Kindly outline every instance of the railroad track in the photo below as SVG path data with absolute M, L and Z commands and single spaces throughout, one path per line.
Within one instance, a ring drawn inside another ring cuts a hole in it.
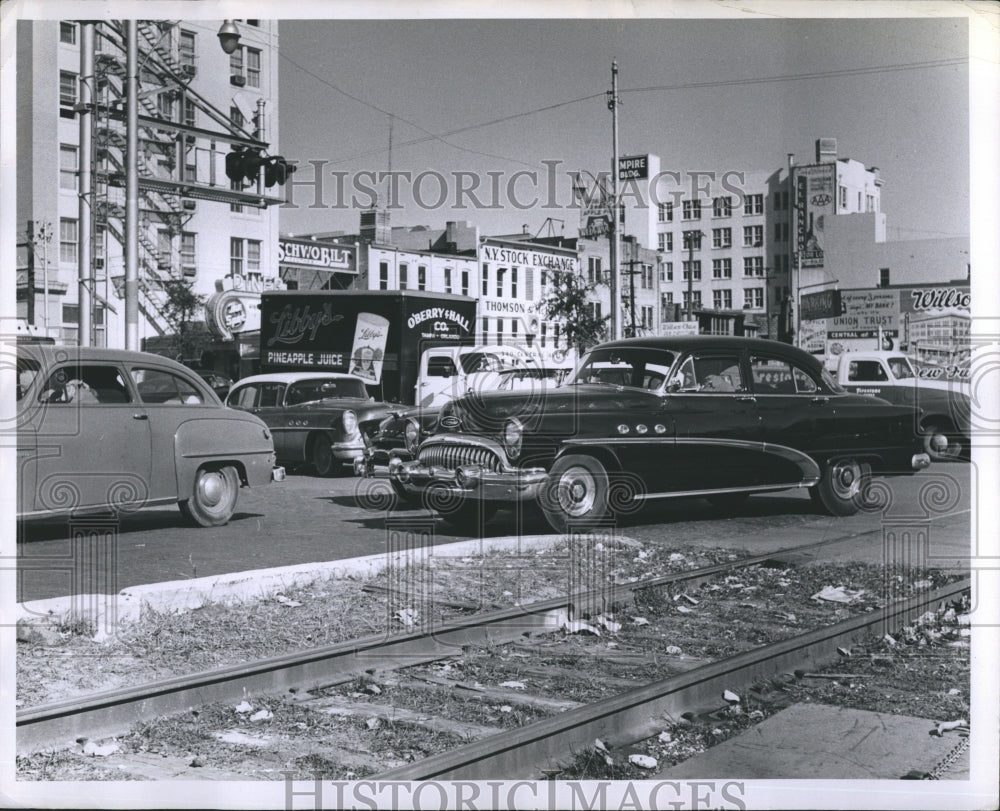
M 889 608 L 712 662 L 673 660 L 669 666 L 683 670 L 663 679 L 652 679 L 649 674 L 663 671 L 668 662 L 627 652 L 596 651 L 603 659 L 616 658 L 622 672 L 635 665 L 633 679 L 604 680 L 614 695 L 583 705 L 510 690 L 487 689 L 432 675 L 425 666 L 484 646 L 494 653 L 502 645 L 523 667 L 526 659 L 538 659 L 536 670 L 557 676 L 561 668 L 545 661 L 548 652 L 536 640 L 581 618 L 581 606 L 598 606 L 609 597 L 604 589 L 451 620 L 434 627 L 392 637 L 377 636 L 246 664 L 22 710 L 17 715 L 18 754 L 71 744 L 82 735 L 93 740 L 124 734 L 138 722 L 177 714 L 215 702 L 237 702 L 244 696 L 284 696 L 300 707 L 348 718 L 381 718 L 390 724 L 410 725 L 452 736 L 449 750 L 411 764 L 386 769 L 378 776 L 388 779 L 507 777 L 539 776 L 539 764 L 557 765 L 598 737 L 615 746 L 650 735 L 650 718 L 673 716 L 717 706 L 723 689 L 739 689 L 762 677 L 798 669 L 817 669 L 838 656 L 836 650 L 867 634 L 897 627 L 941 602 L 954 599 L 970 587 L 965 581 L 915 596 Z M 442 692 L 495 706 L 500 703 L 530 719 L 522 726 L 508 730 L 468 720 L 442 721 L 423 711 L 350 699 L 366 681 L 377 685 L 375 674 L 393 695 Z M 617 586 L 614 599 L 624 601 L 651 590 L 685 592 L 743 569 L 830 543 L 825 542 Z M 583 646 L 571 655 L 595 656 Z M 565 661 L 566 650 L 551 652 Z M 526 646 L 526 636 L 537 642 Z

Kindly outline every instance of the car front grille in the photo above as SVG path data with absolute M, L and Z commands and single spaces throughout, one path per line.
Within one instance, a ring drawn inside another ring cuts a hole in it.
M 453 470 L 464 465 L 476 465 L 481 466 L 492 472 L 498 473 L 502 470 L 501 461 L 495 452 L 487 448 L 470 445 L 434 445 L 421 449 L 418 457 L 420 462 L 426 466 L 437 467 Z

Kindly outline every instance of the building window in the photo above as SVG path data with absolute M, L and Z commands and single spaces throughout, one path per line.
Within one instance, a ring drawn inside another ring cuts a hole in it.
M 743 247 L 760 247 L 763 243 L 763 225 L 755 225 L 753 226 L 744 226 L 743 231 Z
M 484 316 L 481 320 L 481 343 L 488 343 L 489 327 L 489 319 Z
M 158 110 L 158 114 L 160 118 L 171 122 L 175 120 L 175 100 L 171 92 L 167 91 L 159 94 L 157 106 Z
M 242 112 L 238 106 L 234 105 L 230 107 L 229 115 L 231 124 L 238 129 L 242 129 L 245 125 L 245 118 Z
M 701 202 L 697 200 L 689 200 L 687 201 L 682 201 L 682 220 L 701 220 Z
M 172 253 L 173 249 L 171 232 L 168 229 L 164 228 L 157 231 L 157 259 L 159 269 L 166 272 L 170 271 L 172 264 Z
M 389 267 L 387 262 L 384 261 L 379 263 L 379 290 L 389 290 Z
M 702 305 L 702 295 L 700 290 L 695 290 L 690 297 L 690 305 L 692 309 L 700 309 Z M 684 290 L 683 293 L 683 306 L 685 310 L 688 309 L 689 299 L 688 291 Z
M 408 288 L 408 263 L 399 263 L 399 289 L 404 290 Z
M 253 48 L 246 49 L 247 86 L 256 88 L 260 88 L 261 62 L 261 51 Z
M 745 214 L 748 215 L 758 215 L 763 213 L 763 194 L 753 194 L 744 196 Z
M 516 299 L 517 297 L 518 275 L 518 271 L 516 267 L 511 269 L 510 297 Z
M 189 98 L 185 98 L 183 103 L 184 109 L 184 125 L 191 127 L 197 127 L 197 108 L 193 100 Z
M 683 232 L 683 250 L 701 250 L 701 244 L 702 232 L 695 230 Z
M 244 239 L 233 237 L 230 240 L 230 274 L 233 276 L 242 276 L 244 268 Z
M 230 76 L 243 76 L 244 56 L 244 48 L 237 46 L 236 48 L 230 56 Z
M 60 180 L 59 185 L 61 189 L 77 191 L 78 187 L 78 148 L 72 145 L 60 144 Z
M 658 249 L 661 253 L 666 251 L 666 234 L 660 233 L 658 236 Z
M 461 273 L 461 295 L 465 296 L 469 296 L 469 289 L 470 277 L 468 269 L 463 269 Z
M 503 297 L 504 278 L 506 274 L 506 268 L 498 268 L 496 278 L 496 295 L 498 298 Z M 498 334 L 499 332 L 499 321 L 498 323 Z
M 673 262 L 664 262 L 661 266 L 661 281 L 673 281 Z
M 197 182 L 197 156 L 195 144 L 195 138 L 188 136 L 185 141 L 185 157 L 183 171 L 183 182 Z
M 642 289 L 653 289 L 653 267 L 649 264 L 644 264 L 641 266 L 642 276 Z
M 764 276 L 763 257 L 744 257 L 744 277 L 760 277 Z
M 180 32 L 178 46 L 178 61 L 181 67 L 182 73 L 186 73 L 193 75 L 194 71 L 196 47 L 196 36 L 194 32 L 182 30 Z
M 230 180 L 230 191 L 243 191 L 243 184 L 242 180 Z M 230 211 L 234 213 L 242 213 L 244 210 L 244 206 L 233 202 L 230 206 Z
M 600 283 L 602 280 L 602 264 L 601 257 L 590 256 L 592 257 L 588 257 L 588 280 L 590 284 Z
M 673 291 L 667 292 L 661 294 L 661 308 L 664 310 L 673 306 Z
M 427 267 L 419 264 L 418 269 L 417 289 L 421 291 L 426 290 L 427 280 Z
M 59 76 L 59 102 L 61 109 L 60 114 L 64 117 L 73 117 L 73 112 L 71 108 L 77 103 L 77 74 L 66 71 L 60 71 Z
M 453 292 L 452 287 L 453 282 L 452 277 L 452 269 L 445 267 L 444 270 L 444 284 L 445 292 L 449 294 Z
M 888 287 L 890 284 L 890 268 L 885 267 L 879 269 L 879 287 L 882 288 Z
M 261 273 L 261 249 L 262 243 L 258 240 L 247 240 L 247 269 L 248 273 Z
M 658 222 L 673 222 L 673 202 L 664 202 L 658 204 Z
M 75 45 L 77 41 L 77 27 L 75 23 L 64 21 L 60 21 L 60 42 L 66 44 Z
M 712 259 L 713 271 L 712 275 L 714 279 L 728 279 L 732 277 L 732 260 L 729 258 L 725 258 L 721 259 Z
M 79 230 L 78 224 L 78 220 L 70 218 L 60 218 L 60 262 L 77 264 L 78 258 Z
M 182 272 L 184 276 L 189 277 L 195 276 L 197 272 L 196 247 L 196 234 L 192 232 L 182 232 L 180 244 L 180 260 Z
M 485 263 L 482 266 L 481 293 L 482 296 L 488 296 L 489 292 L 488 279 L 488 267 Z
M 496 318 L 496 342 L 501 345 L 503 341 L 504 323 L 504 319 L 500 318 Z
M 731 228 L 717 228 L 713 230 L 713 248 L 729 248 L 732 244 L 732 239 Z
M 663 235 L 665 237 L 664 246 L 662 250 L 665 252 L 671 252 L 673 249 L 673 233 L 669 232 Z
M 847 205 L 847 186 L 838 186 L 838 208 L 842 209 L 846 209 Z
M 748 288 L 744 290 L 744 300 L 743 309 L 763 309 L 764 305 L 764 288 Z
M 714 309 L 732 309 L 732 291 L 728 289 L 713 290 L 713 305 Z
M 731 217 L 732 211 L 732 196 L 722 196 L 714 198 L 713 203 L 713 217 L 720 218 Z
M 684 261 L 682 264 L 682 279 L 686 282 L 691 275 L 692 280 L 701 280 L 701 260 L 693 260 L 692 262 Z
M 592 318 L 600 322 L 603 319 L 602 314 L 602 304 L 599 300 L 591 303 Z
M 871 213 L 876 211 L 875 203 L 875 199 L 874 195 L 866 195 L 866 212 Z

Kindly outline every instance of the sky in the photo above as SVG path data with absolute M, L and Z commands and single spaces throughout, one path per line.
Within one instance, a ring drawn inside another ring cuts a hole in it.
M 516 20 L 284 20 L 280 28 L 280 148 L 283 155 L 303 163 L 289 206 L 280 213 L 282 232 L 357 231 L 358 211 L 348 207 L 359 171 L 409 171 L 411 180 L 402 179 L 393 224 L 442 227 L 447 220 L 470 220 L 484 233 L 543 232 L 547 216 L 565 220 L 565 233 L 576 233 L 576 211 L 514 206 L 548 196 L 547 166 L 556 166 L 557 203 L 571 201 L 569 173 L 581 169 L 594 173 L 611 169 L 612 117 L 606 102 L 613 59 L 619 63 L 619 155 L 651 153 L 661 156 L 661 169 L 677 171 L 772 171 L 785 165 L 788 152 L 800 163 L 813 162 L 816 138 L 835 137 L 839 155 L 879 167 L 883 178 L 882 201 L 890 240 L 969 236 L 969 39 L 967 18 L 787 19 L 771 16 L 762 19 Z M 470 172 L 481 181 L 477 196 L 487 207 L 456 209 L 457 172 Z M 325 172 L 346 172 L 342 194 L 326 173 L 319 207 L 309 161 L 322 161 Z M 352 195 L 362 209 L 370 204 L 371 194 Z M 511 179 L 519 170 L 538 173 L 538 185 L 528 176 Z M 490 172 L 499 179 L 500 195 L 493 195 Z M 796 8 L 772 2 L 769 10 Z

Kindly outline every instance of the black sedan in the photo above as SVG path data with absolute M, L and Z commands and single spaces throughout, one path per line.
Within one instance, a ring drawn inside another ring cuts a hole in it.
M 869 476 L 908 475 L 930 464 L 916 429 L 920 410 L 844 391 L 812 355 L 779 342 L 736 337 L 688 336 L 676 338 L 641 338 L 603 344 L 590 351 L 564 386 L 527 397 L 523 393 L 483 392 L 459 398 L 443 408 L 433 434 L 418 444 L 419 430 L 408 431 L 414 460 L 393 465 L 389 475 L 395 487 L 415 501 L 433 487 L 446 521 L 471 529 L 502 507 L 518 502 L 537 502 L 556 531 L 595 524 L 612 512 L 652 499 L 699 496 L 725 507 L 737 504 L 751 494 L 806 487 L 817 504 L 833 515 L 851 515 L 864 505 Z

